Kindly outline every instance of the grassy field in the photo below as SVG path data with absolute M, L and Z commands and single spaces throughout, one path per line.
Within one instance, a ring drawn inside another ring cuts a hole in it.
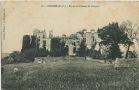
M 1 83 L 4 90 L 139 90 L 139 68 L 122 68 L 117 70 L 113 68 L 114 67 L 110 64 L 106 64 L 102 62 L 95 61 L 77 60 L 59 60 L 55 62 L 50 62 L 49 60 L 46 64 L 28 63 L 12 64 L 4 65 L 4 72 L 2 75 L 2 79 Z M 13 69 L 14 67 L 16 67 L 20 70 L 14 74 Z

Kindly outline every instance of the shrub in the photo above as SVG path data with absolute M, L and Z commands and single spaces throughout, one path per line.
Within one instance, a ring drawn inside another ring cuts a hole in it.
M 89 56 L 93 58 L 94 59 L 100 59 L 101 57 L 101 53 L 98 51 L 90 49 L 88 49 L 87 52 L 87 56 Z
M 77 55 L 81 57 L 83 57 L 87 55 L 87 51 L 86 48 L 87 50 L 86 43 L 86 39 L 84 37 L 80 45 L 80 48 L 78 50 Z
M 96 59 L 100 59 L 101 55 L 102 54 L 98 51 L 93 51 L 93 53 L 92 57 Z
M 49 51 L 47 50 L 45 49 L 47 48 L 41 48 L 37 50 L 35 56 L 38 57 L 45 57 L 49 55 Z
M 14 59 L 10 56 L 9 56 L 2 58 L 1 62 L 3 64 L 1 65 L 10 64 L 14 63 Z
M 24 52 L 22 52 L 22 53 L 26 59 L 28 59 L 30 61 L 34 61 L 34 59 L 36 56 L 37 50 L 35 48 L 31 48 L 31 49 L 24 50 Z
M 66 51 L 64 45 L 65 47 L 65 41 L 59 38 L 52 38 L 51 43 L 51 50 L 50 55 L 55 57 L 64 56 L 66 55 Z
M 137 55 L 135 51 L 129 51 L 128 54 L 128 58 L 137 58 Z
M 2 65 L 5 64 L 10 64 L 20 62 L 26 62 L 26 58 L 25 58 L 24 54 L 21 53 L 17 51 L 12 52 L 9 56 L 8 56 L 2 59 Z

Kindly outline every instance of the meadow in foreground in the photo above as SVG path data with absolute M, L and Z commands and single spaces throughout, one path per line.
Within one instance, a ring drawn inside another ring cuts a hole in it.
M 1 85 L 2 83 L 2 88 L 6 90 L 137 90 L 139 89 L 138 84 L 139 86 L 139 69 L 137 68 L 125 68 L 119 69 L 117 70 L 113 68 L 111 64 L 107 64 L 99 62 L 94 61 L 76 60 L 66 60 L 68 61 L 58 60 L 60 61 L 52 62 L 47 62 L 46 64 L 28 63 L 12 64 L 4 65 L 4 72 L 2 75 L 2 80 Z M 13 69 L 14 67 L 16 67 L 20 70 L 14 74 Z

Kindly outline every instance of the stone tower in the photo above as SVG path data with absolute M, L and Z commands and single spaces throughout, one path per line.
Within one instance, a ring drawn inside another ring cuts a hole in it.
M 50 30 L 49 33 L 49 38 L 53 38 L 53 30 Z

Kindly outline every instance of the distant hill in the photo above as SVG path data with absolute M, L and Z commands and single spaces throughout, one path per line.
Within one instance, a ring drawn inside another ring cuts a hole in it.
M 9 56 L 9 53 L 2 53 L 1 57 L 3 58 Z

